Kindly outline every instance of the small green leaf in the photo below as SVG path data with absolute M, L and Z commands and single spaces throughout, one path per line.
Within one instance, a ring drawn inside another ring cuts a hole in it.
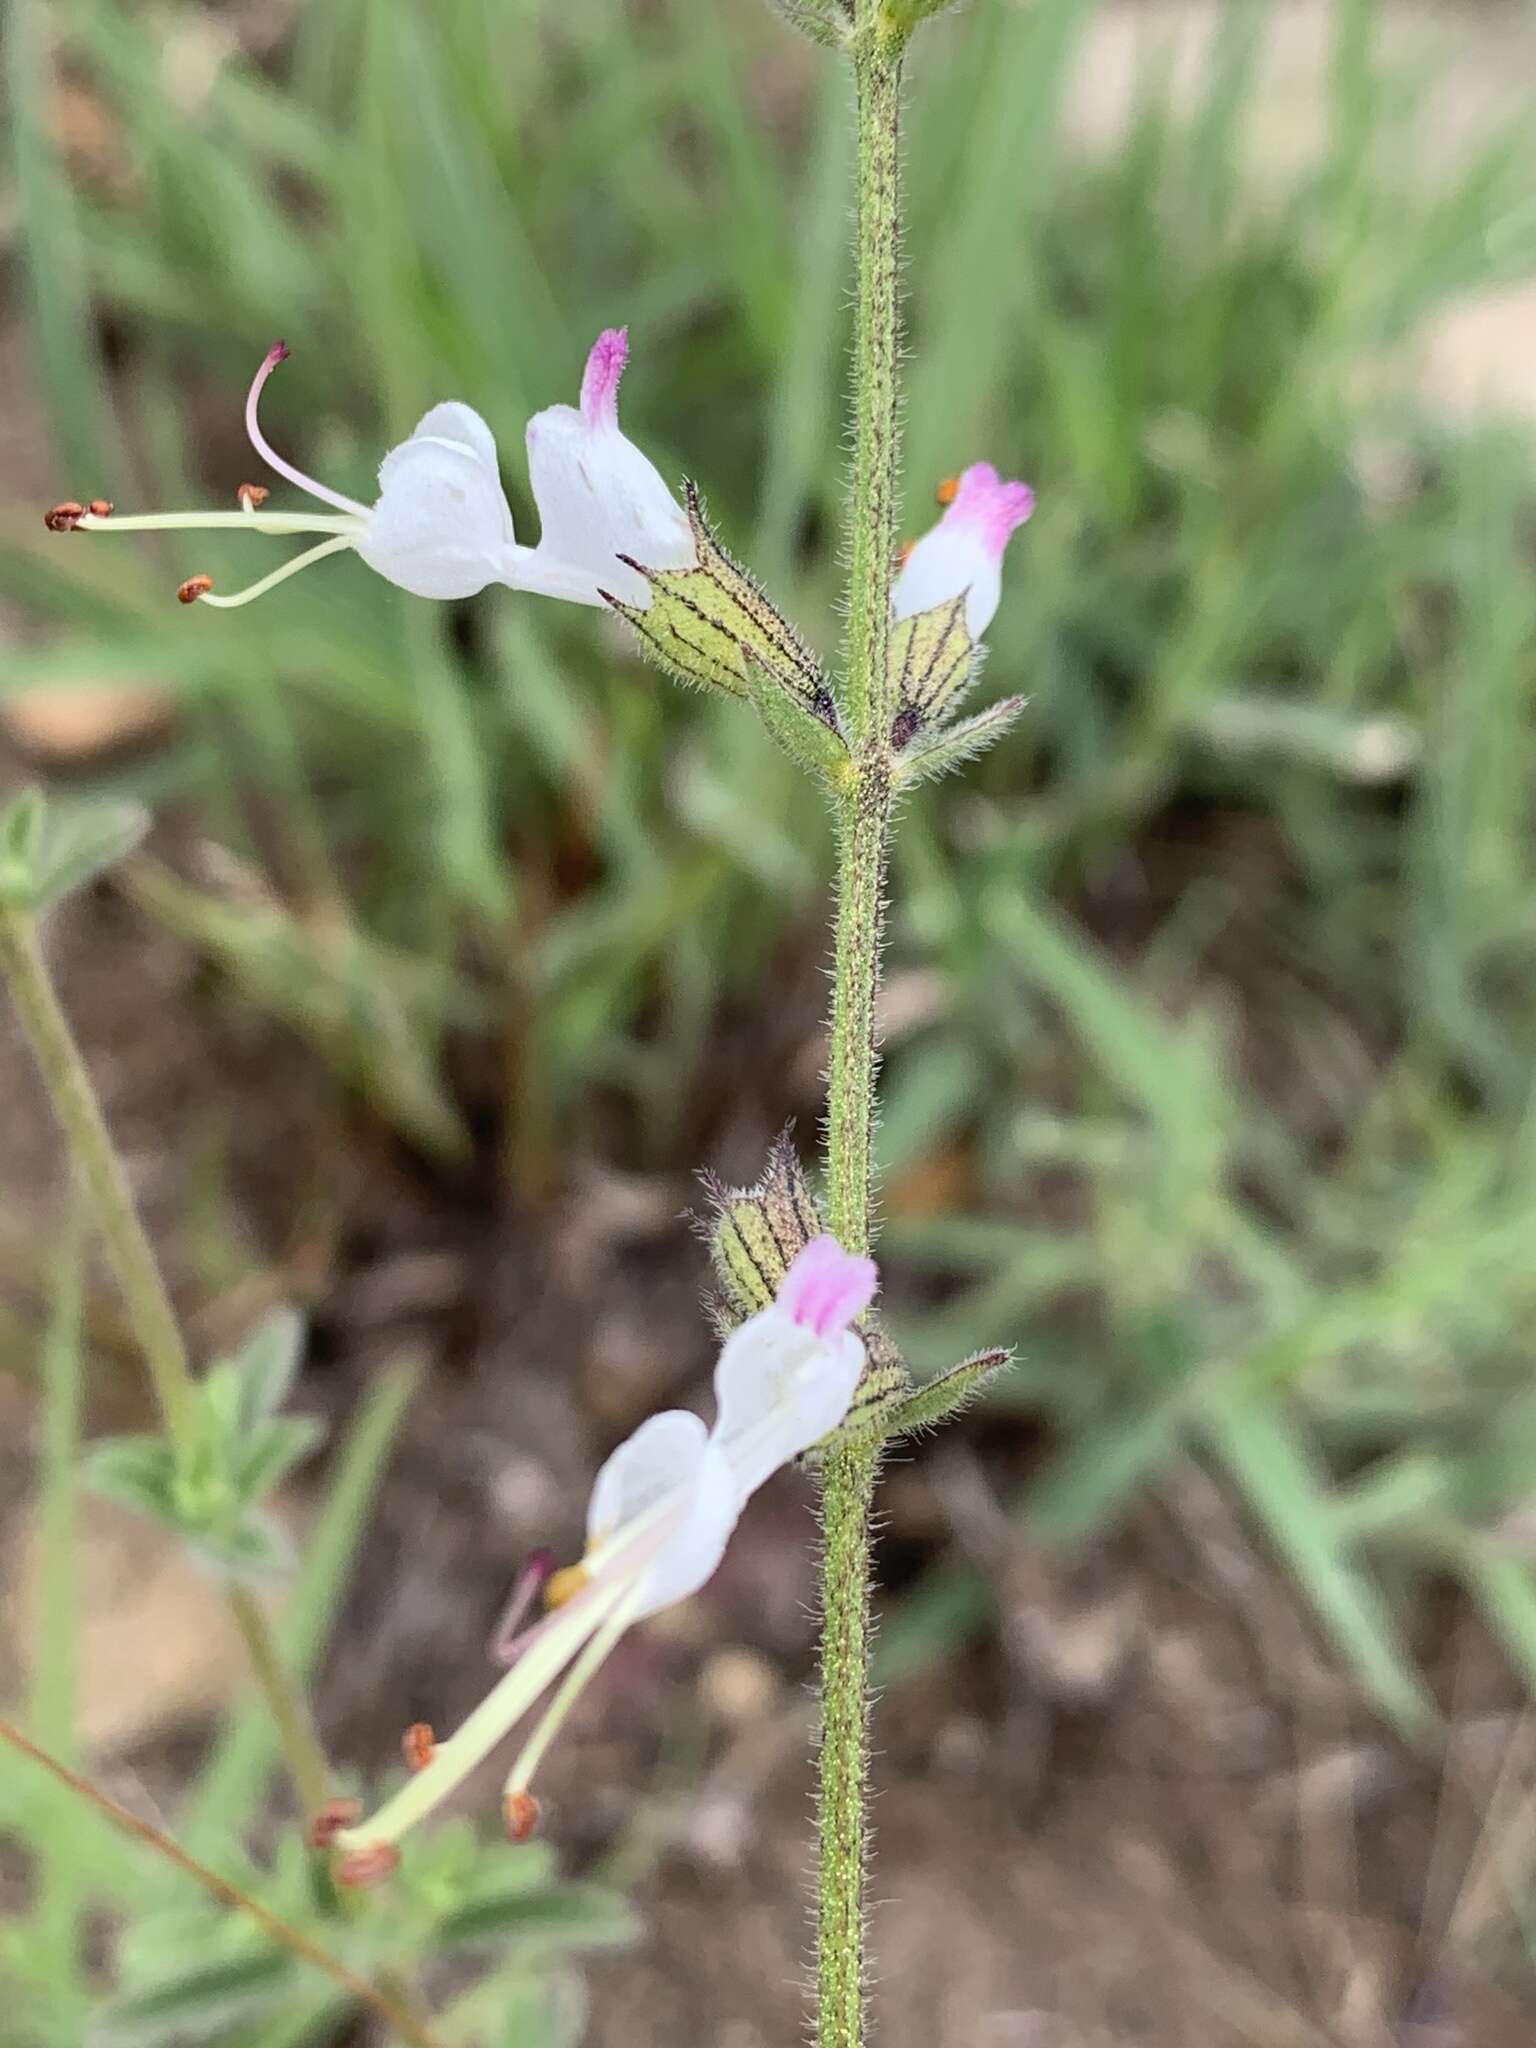
M 303 1356 L 306 1331 L 304 1318 L 286 1306 L 272 1311 L 258 1324 L 232 1360 L 239 1373 L 242 1392 L 242 1418 L 249 1424 L 277 1413 L 293 1388 Z
M 954 11 L 959 0 L 885 0 L 881 12 L 890 39 L 899 43 L 905 41 L 923 21 L 940 14 Z
M 45 822 L 46 800 L 41 789 L 34 785 L 23 789 L 0 813 L 0 858 L 11 861 L 30 874 L 34 865 Z
M 245 1443 L 235 1446 L 231 1480 L 241 1502 L 255 1504 L 269 1495 L 290 1470 L 313 1452 L 324 1439 L 326 1426 L 317 1419 L 305 1416 L 277 1416 L 253 1426 Z
M 295 1974 L 290 1958 L 273 1950 L 206 1961 L 190 1961 L 153 1983 L 128 1989 L 105 2005 L 94 2018 L 92 2039 L 104 2048 L 158 2048 L 171 2037 L 213 2041 L 238 2024 L 249 2023 L 292 1988 Z
M 563 1884 L 532 1891 L 517 1889 L 499 1895 L 488 1892 L 446 1914 L 437 1927 L 437 1940 L 442 1948 L 536 1942 L 543 1951 L 558 1953 L 627 1944 L 635 1938 L 637 1924 L 629 1907 L 617 1894 L 595 1884 Z
M 283 1529 L 257 1509 L 247 1510 L 238 1521 L 223 1528 L 183 1526 L 181 1532 L 189 1547 L 218 1572 L 239 1579 L 266 1579 L 287 1574 L 293 1569 L 295 1559 L 292 1545 Z
M 81 1482 L 91 1491 L 178 1530 L 182 1526 L 177 1497 L 177 1471 L 174 1456 L 166 1441 L 150 1434 L 107 1438 L 90 1447 L 81 1463 Z
M 138 805 L 126 802 L 98 800 L 94 801 L 55 801 L 47 806 L 32 864 L 31 907 L 39 915 L 128 856 L 143 841 L 151 822 L 149 813 Z
M 825 715 L 784 691 L 781 686 L 749 651 L 744 667 L 747 690 L 771 736 L 791 758 L 810 773 L 836 782 L 850 766 L 849 750 L 836 725 L 830 696 L 824 697 Z
M 1004 1348 L 981 1351 L 911 1393 L 890 1415 L 887 1433 L 893 1437 L 907 1436 L 949 1420 L 981 1395 L 989 1383 L 1011 1365 L 1012 1353 Z
M 1027 698 L 1015 696 L 1003 699 L 974 716 L 948 728 L 914 738 L 908 747 L 896 755 L 895 770 L 899 784 L 938 778 L 993 745 L 1015 721 L 1026 707 Z
M 839 0 L 772 0 L 776 10 L 787 23 L 823 47 L 841 49 L 846 45 L 852 26 L 851 11 Z
M 210 1444 L 221 1447 L 229 1445 L 240 1433 L 246 1420 L 243 1410 L 243 1391 L 238 1365 L 234 1359 L 223 1359 L 211 1364 L 201 1377 L 198 1386 L 198 1399 L 207 1424 L 205 1437 Z

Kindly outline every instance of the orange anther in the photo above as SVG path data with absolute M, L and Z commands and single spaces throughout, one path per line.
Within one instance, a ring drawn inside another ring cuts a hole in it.
M 327 1850 L 341 1831 L 355 1824 L 362 1816 L 362 1805 L 355 1800 L 344 1798 L 333 1798 L 310 1821 L 307 1833 L 308 1845 L 317 1850 Z
M 505 1794 L 504 1811 L 508 1836 L 513 1843 L 520 1844 L 528 1841 L 537 1830 L 541 1816 L 541 1803 L 527 1791 L 515 1790 Z
M 45 515 L 44 522 L 49 531 L 59 533 L 77 530 L 79 520 L 85 515 L 86 507 L 76 501 L 63 501 L 50 509 Z
M 407 1728 L 402 1738 L 402 1753 L 409 1769 L 418 1772 L 426 1768 L 432 1761 L 436 1751 L 435 1735 L 431 1725 L 424 1723 L 416 1723 Z
M 547 1611 L 553 1611 L 564 1605 L 590 1584 L 591 1574 L 585 1565 L 577 1564 L 557 1570 L 550 1576 L 544 1590 L 544 1603 Z
M 87 510 L 92 518 L 103 519 L 110 517 L 114 510 L 114 503 L 100 498 L 90 501 Z
M 351 1888 L 364 1888 L 388 1879 L 399 1866 L 400 1850 L 391 1842 L 378 1842 L 343 1855 L 335 1865 L 332 1874 L 336 1884 Z
M 184 605 L 190 605 L 213 589 L 213 578 L 206 574 L 200 574 L 187 579 L 178 587 L 177 594 L 178 601 Z
M 251 508 L 258 507 L 266 501 L 270 494 L 267 487 L 245 482 L 238 487 L 237 498 L 242 505 Z
M 952 503 L 958 495 L 960 487 L 960 479 L 955 475 L 942 481 L 936 491 L 936 499 L 939 504 L 946 507 Z

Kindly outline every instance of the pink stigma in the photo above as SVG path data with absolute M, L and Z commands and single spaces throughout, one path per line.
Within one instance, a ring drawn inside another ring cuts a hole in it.
M 492 1638 L 490 1652 L 493 1661 L 509 1666 L 518 1660 L 530 1631 L 526 1625 L 555 1569 L 555 1553 L 542 1547 L 532 1553 L 517 1576 Z
M 957 493 L 945 513 L 943 522 L 977 526 L 988 549 L 1000 558 L 1013 531 L 1030 518 L 1035 508 L 1034 491 L 1024 482 L 1003 482 L 993 465 L 978 462 L 961 473 Z
M 581 410 L 587 426 L 616 426 L 618 389 L 628 355 L 627 328 L 605 330 L 598 338 L 589 354 L 581 386 Z
M 873 1299 L 879 1280 L 874 1261 L 849 1255 L 831 1235 L 822 1235 L 805 1246 L 790 1265 L 777 1295 L 777 1305 L 796 1323 L 822 1338 L 840 1336 Z

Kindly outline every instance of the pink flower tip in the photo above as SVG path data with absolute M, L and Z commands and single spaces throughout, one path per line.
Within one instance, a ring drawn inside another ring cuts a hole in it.
M 590 350 L 581 386 L 581 411 L 588 426 L 613 425 L 617 420 L 617 402 L 619 385 L 627 360 L 628 351 L 627 328 L 605 329 Z
M 945 521 L 979 526 L 987 547 L 1000 558 L 1012 533 L 1031 516 L 1035 508 L 1035 494 L 1029 485 L 1018 481 L 1002 481 L 993 465 L 979 462 L 967 468 L 959 478 L 958 489 L 944 516 Z
M 288 359 L 291 353 L 289 346 L 284 340 L 277 340 L 269 350 L 265 359 L 265 367 L 272 368 Z
M 873 1300 L 878 1284 L 877 1266 L 871 1259 L 849 1255 L 831 1235 L 823 1235 L 809 1242 L 792 1261 L 777 1295 L 777 1306 L 795 1322 L 821 1338 L 840 1336 Z

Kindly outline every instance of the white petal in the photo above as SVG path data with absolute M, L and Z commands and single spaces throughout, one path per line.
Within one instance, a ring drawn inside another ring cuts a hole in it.
M 470 597 L 501 576 L 504 559 L 512 540 L 512 519 L 494 462 L 467 442 L 419 433 L 387 455 L 380 471 L 381 494 L 356 545 L 361 558 L 387 579 L 418 596 L 445 599 Z M 475 418 L 467 408 L 434 408 L 435 414 L 450 410 Z
M 718 1407 L 714 1438 L 728 1459 L 743 1501 L 775 1471 L 832 1431 L 846 1415 L 866 1360 L 863 1342 L 850 1331 L 824 1339 L 777 1307 L 770 1307 L 740 1326 L 726 1342 L 715 1371 L 715 1390 Z
M 542 522 L 537 554 L 546 562 L 589 573 L 595 585 L 632 604 L 648 604 L 650 592 L 643 578 L 616 558 L 623 554 L 654 570 L 687 567 L 695 560 L 694 542 L 684 513 L 653 463 L 614 424 L 591 424 L 573 407 L 558 404 L 533 417 L 527 431 L 530 482 Z
M 667 1411 L 650 1418 L 613 1452 L 597 1476 L 588 1510 L 588 1552 L 622 1543 L 630 1531 L 647 1556 L 633 1619 L 640 1620 L 692 1594 L 717 1568 L 738 1516 L 739 1504 L 731 1469 L 698 1417 L 686 1411 Z M 650 1553 L 647 1534 L 655 1534 L 660 1546 Z M 594 1568 L 602 1570 L 601 1558 L 593 1557 Z
M 499 481 L 499 459 L 494 435 L 483 417 L 469 405 L 455 400 L 437 404 L 424 414 L 413 430 L 411 440 L 426 438 L 448 440 L 466 446 Z M 380 473 L 382 483 L 386 478 L 391 456 L 386 456 Z
M 963 592 L 967 593 L 966 622 L 972 641 L 979 641 L 996 613 L 1001 595 L 1001 561 L 973 526 L 942 521 L 916 542 L 893 587 L 893 614 L 899 620 L 945 605 Z

